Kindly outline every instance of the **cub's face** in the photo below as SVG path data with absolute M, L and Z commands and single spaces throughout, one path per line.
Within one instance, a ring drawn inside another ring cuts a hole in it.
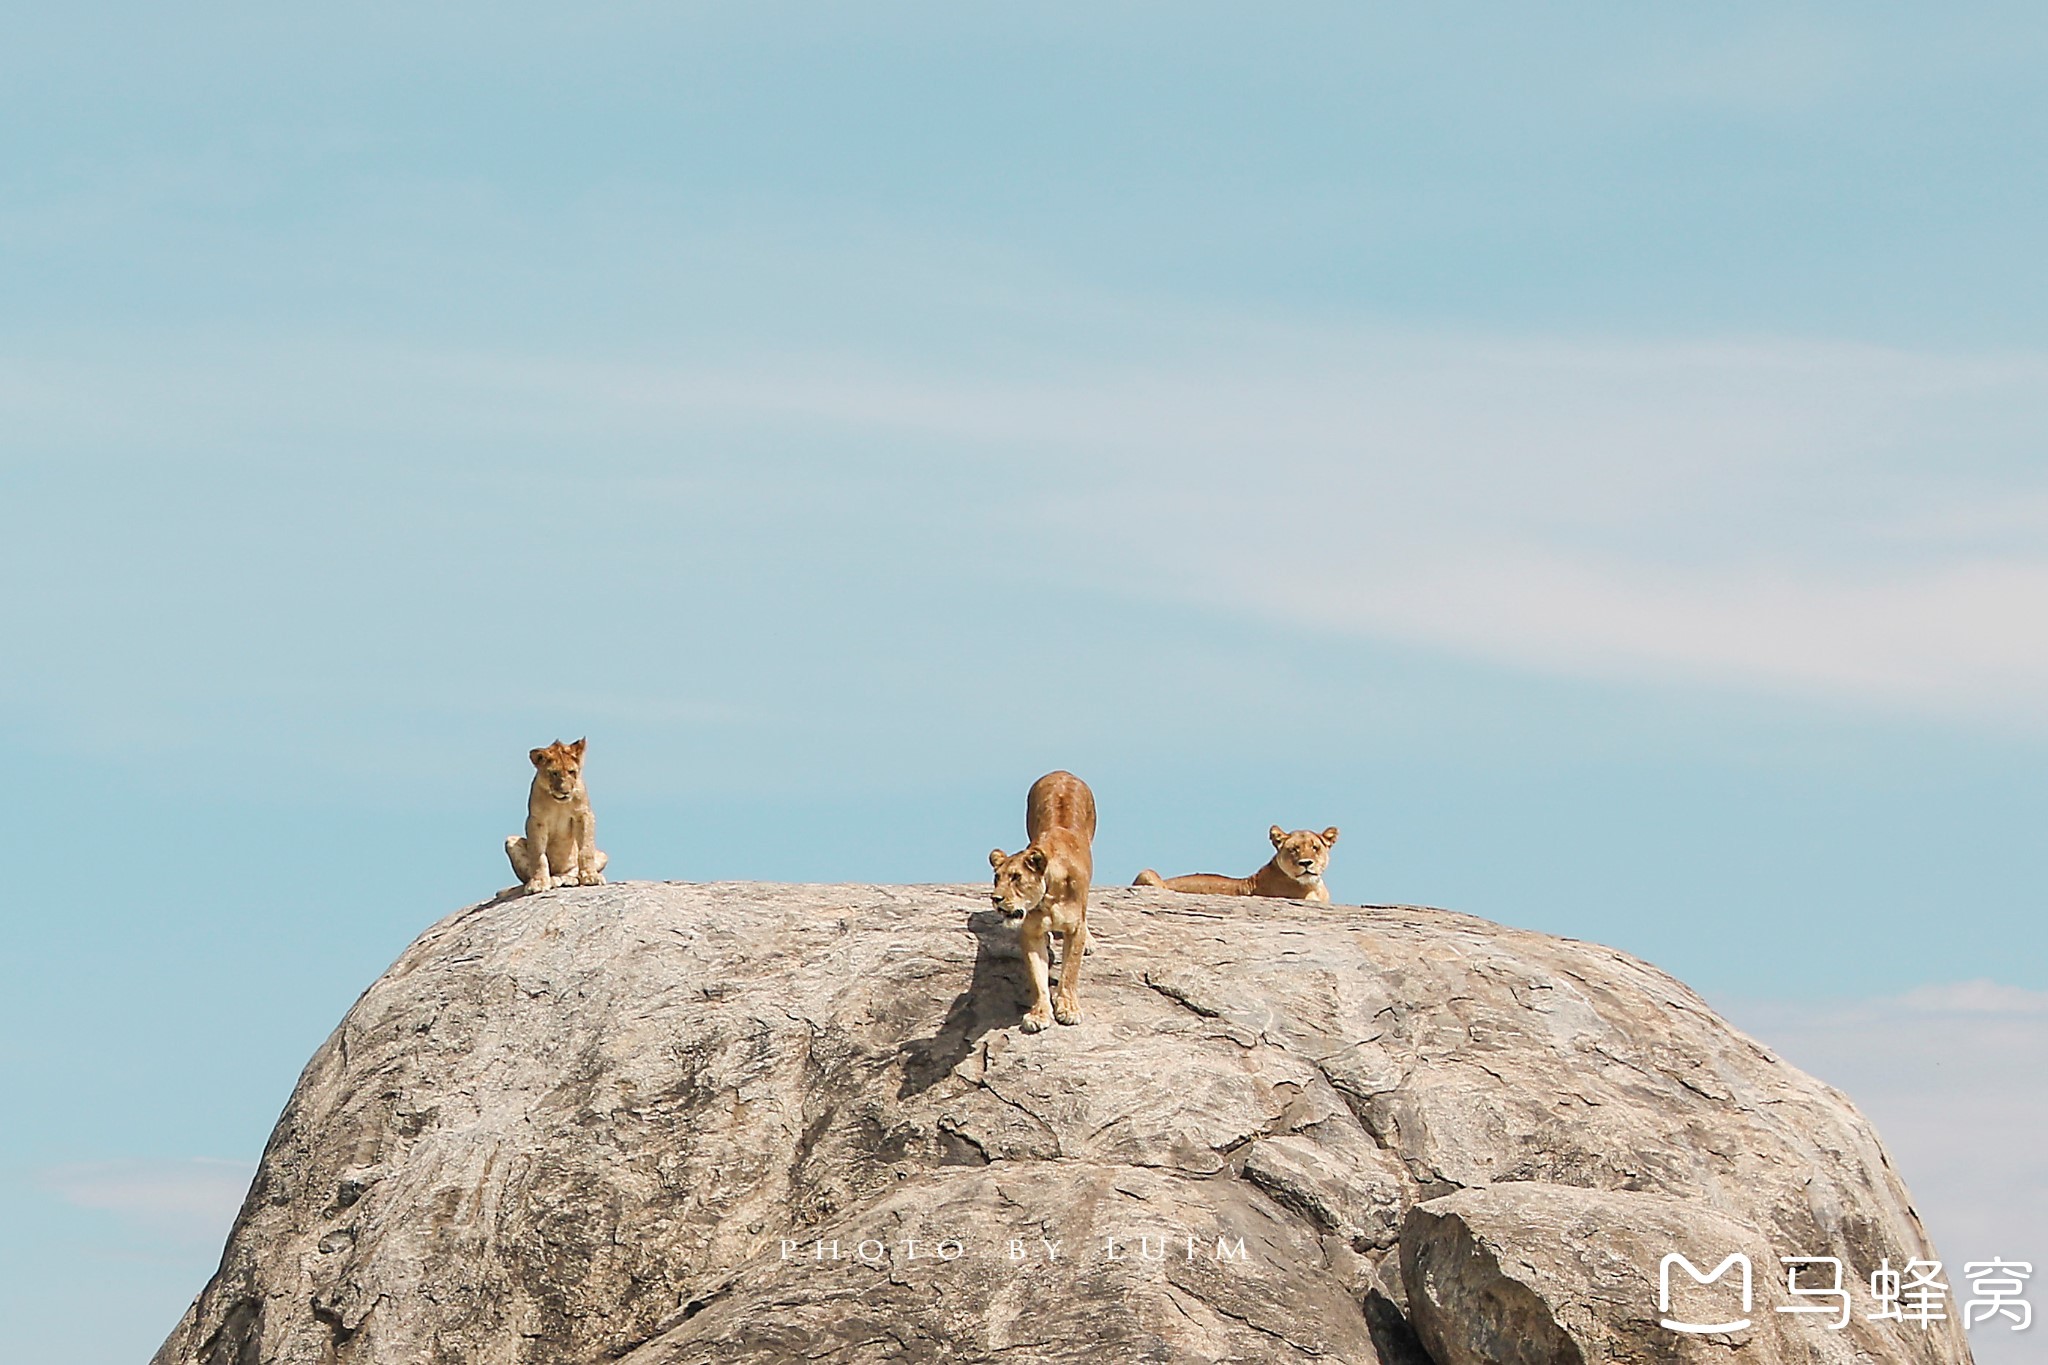
M 1028 847 L 1015 854 L 1006 855 L 999 849 L 991 850 L 990 861 L 994 873 L 991 902 L 1010 921 L 1020 920 L 1044 901 L 1046 895 L 1048 862 L 1045 853 L 1036 847 Z
M 1275 861 L 1282 871 L 1302 882 L 1313 883 L 1319 881 L 1327 867 L 1330 849 L 1337 840 L 1339 831 L 1336 827 L 1329 827 L 1319 833 L 1309 830 L 1284 831 L 1276 825 L 1269 830 L 1269 837 L 1276 851 Z
M 545 792 L 556 801 L 567 801 L 574 796 L 581 782 L 581 773 L 586 740 L 581 738 L 570 745 L 557 741 L 546 747 L 531 750 L 529 756 L 537 772 L 539 782 Z

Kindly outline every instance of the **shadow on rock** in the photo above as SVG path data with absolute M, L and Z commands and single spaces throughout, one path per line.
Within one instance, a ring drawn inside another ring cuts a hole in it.
M 1364 1309 L 1370 1335 L 1383 1365 L 1434 1365 L 1400 1308 L 1375 1289 L 1367 1293 Z
M 966 989 L 955 998 L 934 1037 L 906 1041 L 904 1076 L 897 1098 L 907 1098 L 924 1093 L 954 1071 L 975 1049 L 980 1039 L 990 1031 L 1020 1024 L 1029 1005 L 1028 969 L 1018 950 L 1016 928 L 993 910 L 970 914 L 968 924 L 978 940 L 972 977 Z

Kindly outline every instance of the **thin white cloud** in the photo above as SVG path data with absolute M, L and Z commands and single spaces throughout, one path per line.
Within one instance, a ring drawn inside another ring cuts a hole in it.
M 1825 344 L 1611 346 L 1361 335 L 1268 337 L 1243 356 L 1190 355 L 1141 373 L 1091 373 L 1025 382 L 795 366 L 770 374 L 636 368 L 553 372 L 552 385 L 629 421 L 719 414 L 908 432 L 958 445 L 964 463 L 994 447 L 1031 452 L 1097 568 L 1132 575 L 1156 588 L 1326 629 L 1424 642 L 1518 665 L 1589 675 L 1673 678 L 2048 720 L 2048 583 L 2048 484 L 2031 452 L 2048 431 L 2048 359 L 2032 356 L 1948 357 Z
M 1862 33 L 1848 25 L 1827 26 L 1805 17 L 1773 15 L 1744 24 L 1733 24 L 1718 16 L 1712 34 L 1686 33 L 1690 44 L 1644 55 L 1641 66 L 1618 81 L 1623 94 L 1654 100 L 1719 107 L 1755 114 L 1779 114 L 1813 107 L 1850 90 L 1872 62 Z
M 1289 376 L 1213 372 L 1167 395 L 1156 380 L 1123 392 L 1084 391 L 1081 412 L 1118 406 L 1114 422 L 1087 425 L 1106 448 L 1089 536 L 1161 590 L 1319 629 L 1423 643 L 1501 663 L 1572 675 L 1739 687 L 2048 726 L 2048 523 L 2037 515 L 2048 487 L 2038 447 L 2048 436 L 2048 364 L 2033 356 L 1954 358 L 1831 346 L 1511 346 L 1423 341 L 1396 355 L 1386 343 L 1300 366 Z M 1009 427 L 1046 441 L 1061 436 L 1020 411 Z M 1040 414 L 1063 407 L 1047 395 L 1032 405 Z
M 1573 553 L 1561 545 L 1438 543 L 1430 561 L 1406 570 L 1383 561 L 1332 567 L 1313 552 L 1290 554 L 1294 583 L 1269 570 L 1256 601 L 1283 604 L 1299 621 L 1418 641 L 1561 673 L 1738 685 L 1820 696 L 1832 694 L 1959 713 L 1991 711 L 2036 722 L 2048 721 L 2040 696 L 2048 684 L 2048 634 L 2034 625 L 2048 619 L 2048 559 L 1992 558 L 1909 566 L 1725 563 L 1672 565 L 1647 555 Z
M 2004 985 L 1988 978 L 1969 981 L 1918 987 L 1898 998 L 1899 1005 L 1906 1010 L 1920 1014 L 1998 1015 L 2048 1015 L 2048 993 Z
M 149 373 L 119 376 L 123 421 L 188 449 L 239 449 L 299 427 L 375 449 L 448 434 L 688 451 L 735 432 L 772 437 L 841 495 L 848 517 L 912 507 L 935 522 L 979 521 L 998 497 L 1014 516 L 1039 520 L 1060 571 L 1128 597 L 1150 595 L 1272 618 L 1294 628 L 1413 643 L 1503 665 L 1573 676 L 1754 690 L 1944 715 L 2039 732 L 2048 717 L 2048 355 L 1936 354 L 1815 341 L 1616 343 L 1245 326 L 1232 335 L 1211 322 L 1117 339 L 1118 360 L 950 358 L 885 366 L 826 354 L 699 360 L 303 349 L 137 362 Z M 0 400 L 30 433 L 94 405 L 48 406 L 47 394 L 100 392 L 117 382 L 45 361 L 0 366 Z M 606 471 L 592 459 L 579 477 L 601 488 Z M 7 386 L 10 367 L 36 382 Z
M 149 1232 L 199 1240 L 224 1239 L 243 1200 L 255 1169 L 252 1162 L 207 1158 L 171 1159 L 129 1158 L 57 1165 L 38 1172 L 37 1185 L 73 1207 L 113 1213 Z

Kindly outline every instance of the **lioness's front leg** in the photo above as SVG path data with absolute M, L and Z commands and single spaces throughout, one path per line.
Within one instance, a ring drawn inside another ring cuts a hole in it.
M 1035 912 L 1019 930 L 1019 940 L 1032 985 L 1032 1006 L 1020 1023 L 1025 1032 L 1037 1032 L 1049 1026 L 1055 1018 L 1048 996 L 1049 972 L 1047 960 L 1049 949 L 1049 934 L 1043 917 Z
M 524 846 L 528 865 L 524 878 L 524 890 L 530 894 L 544 892 L 550 889 L 553 883 L 550 875 L 545 834 L 529 822 L 525 839 L 520 841 Z M 508 853 L 512 850 L 508 844 Z
M 600 885 L 606 883 L 603 871 L 608 862 L 608 856 L 596 848 L 594 838 L 594 819 L 586 815 L 577 821 L 575 832 L 577 856 L 577 882 L 581 885 Z
M 1061 969 L 1058 989 L 1052 998 L 1051 1007 L 1054 1018 L 1061 1024 L 1070 1025 L 1078 1022 L 1080 1016 L 1077 993 L 1081 962 L 1089 941 L 1084 913 L 1082 920 L 1063 936 Z

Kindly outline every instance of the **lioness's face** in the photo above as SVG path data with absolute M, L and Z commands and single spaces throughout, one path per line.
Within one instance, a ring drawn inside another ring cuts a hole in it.
M 1006 856 L 1000 849 L 992 850 L 990 860 L 994 873 L 991 903 L 1009 920 L 1018 921 L 1045 901 L 1048 863 L 1045 853 L 1036 847 L 1028 847 L 1015 854 Z
M 1327 867 L 1330 849 L 1338 837 L 1338 828 L 1330 827 L 1319 833 L 1310 830 L 1284 831 L 1277 824 L 1269 830 L 1269 837 L 1276 851 L 1275 861 L 1281 869 L 1299 881 L 1312 883 L 1320 880 Z
M 566 801 L 572 798 L 579 784 L 586 739 L 580 738 L 571 745 L 557 741 L 546 747 L 530 750 L 530 758 L 539 775 L 544 790 L 555 800 Z

